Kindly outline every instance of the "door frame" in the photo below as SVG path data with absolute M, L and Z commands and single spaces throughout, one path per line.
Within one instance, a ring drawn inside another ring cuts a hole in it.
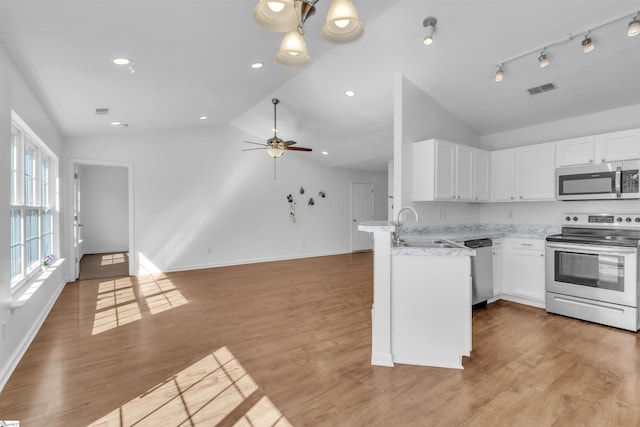
M 352 229 L 354 216 L 353 208 L 353 204 L 354 192 L 353 193 L 354 184 L 359 184 L 370 185 L 371 189 L 371 207 L 372 221 L 375 217 L 375 187 L 373 182 L 355 181 L 351 181 L 350 186 L 350 213 L 349 222 L 350 244 L 350 248 L 351 252 L 354 252 L 354 242 Z M 371 249 L 373 249 L 373 241 L 371 241 Z
M 67 223 L 69 232 L 67 232 L 69 239 L 68 244 L 69 256 L 75 258 L 69 263 L 72 282 L 78 279 L 79 273 L 79 269 L 78 264 L 75 260 L 76 248 L 76 244 L 74 236 L 74 199 L 76 198 L 75 189 L 75 172 L 78 167 L 83 166 L 97 166 L 122 167 L 127 169 L 128 177 L 127 181 L 128 193 L 128 239 L 129 261 L 129 276 L 135 276 L 138 269 L 138 258 L 135 249 L 134 210 L 134 193 L 133 170 L 133 163 L 127 162 L 116 162 L 74 158 L 70 158 L 68 165 L 68 188 L 69 194 L 67 206 L 69 213 Z

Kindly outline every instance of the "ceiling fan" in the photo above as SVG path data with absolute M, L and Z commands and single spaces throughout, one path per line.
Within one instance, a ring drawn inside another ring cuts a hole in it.
M 252 148 L 244 149 L 241 151 L 266 150 L 268 155 L 274 159 L 274 179 L 276 179 L 276 164 L 275 162 L 277 158 L 284 154 L 285 151 L 302 151 L 311 152 L 312 148 L 298 147 L 293 147 L 298 142 L 291 140 L 285 141 L 277 136 L 277 106 L 280 102 L 277 98 L 273 98 L 272 100 L 274 111 L 274 128 L 273 126 L 274 136 L 266 141 L 267 144 L 250 141 L 242 141 L 246 143 L 263 146 L 260 148 Z

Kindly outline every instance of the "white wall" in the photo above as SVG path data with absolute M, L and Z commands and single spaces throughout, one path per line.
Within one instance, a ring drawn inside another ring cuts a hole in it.
M 156 270 L 169 271 L 260 261 L 350 252 L 350 201 L 351 181 L 373 182 L 375 191 L 375 218 L 386 218 L 387 173 L 374 173 L 321 166 L 305 158 L 305 153 L 289 152 L 277 160 L 277 180 L 273 179 L 273 160 L 263 151 L 241 152 L 243 139 L 256 139 L 231 127 L 216 127 L 140 133 L 125 131 L 121 135 L 70 139 L 65 146 L 65 158 L 133 163 L 134 207 L 135 217 L 134 230 L 136 253 L 142 274 Z M 285 198 L 290 193 L 296 200 L 296 223 L 289 218 L 290 205 Z M 307 204 L 310 196 L 316 201 L 314 207 Z M 320 190 L 328 196 L 323 199 L 318 196 Z M 300 186 L 306 190 L 304 195 L 299 194 Z M 67 170 L 65 180 L 71 179 Z
M 47 314 L 64 284 L 60 268 L 47 278 L 24 306 L 12 312 L 11 308 L 10 275 L 10 254 L 9 211 L 6 207 L 0 210 L 0 247 L 0 326 L 0 391 L 28 346 Z M 15 64 L 4 44 L 0 43 L 0 176 L 9 177 L 9 140 L 11 121 L 11 109 L 15 111 L 59 158 L 61 155 L 61 136 L 46 110 Z M 4 177 L 0 186 L 0 199 L 6 203 L 9 199 L 9 187 Z
M 105 253 L 128 250 L 128 168 L 120 167 L 93 165 L 82 165 L 79 172 L 80 180 L 81 210 L 83 229 L 84 253 Z
M 394 137 L 394 174 L 396 182 L 394 189 L 395 213 L 403 206 L 412 206 L 419 212 L 421 223 L 429 224 L 442 224 L 479 222 L 479 208 L 476 204 L 441 202 L 413 202 L 412 197 L 412 155 L 413 143 L 418 141 L 435 138 L 465 145 L 480 147 L 480 138 L 467 124 L 461 121 L 412 83 L 402 76 L 397 76 L 395 84 L 396 103 L 394 108 L 396 116 L 395 125 L 401 129 Z

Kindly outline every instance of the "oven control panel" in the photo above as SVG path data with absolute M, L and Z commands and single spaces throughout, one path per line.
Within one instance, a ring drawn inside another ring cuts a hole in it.
M 627 213 L 607 214 L 573 213 L 569 213 L 565 214 L 562 214 L 562 226 L 579 226 L 583 227 L 588 226 L 606 228 L 610 227 L 614 228 L 636 228 L 640 229 L 640 213 L 632 214 Z

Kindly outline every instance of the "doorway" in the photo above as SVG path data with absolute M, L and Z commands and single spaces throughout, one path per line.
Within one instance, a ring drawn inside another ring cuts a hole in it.
M 136 275 L 137 267 L 134 249 L 133 216 L 133 192 L 132 179 L 133 169 L 131 164 L 78 160 L 72 160 L 70 169 L 72 173 L 72 227 L 71 252 L 75 258 L 75 262 L 70 264 L 72 269 L 72 276 L 75 280 L 82 279 Z
M 374 218 L 374 189 L 372 183 L 351 182 L 351 187 L 351 241 L 351 248 L 352 252 L 372 250 L 373 246 L 372 234 L 367 232 L 358 231 L 358 224 L 364 221 L 372 221 Z

